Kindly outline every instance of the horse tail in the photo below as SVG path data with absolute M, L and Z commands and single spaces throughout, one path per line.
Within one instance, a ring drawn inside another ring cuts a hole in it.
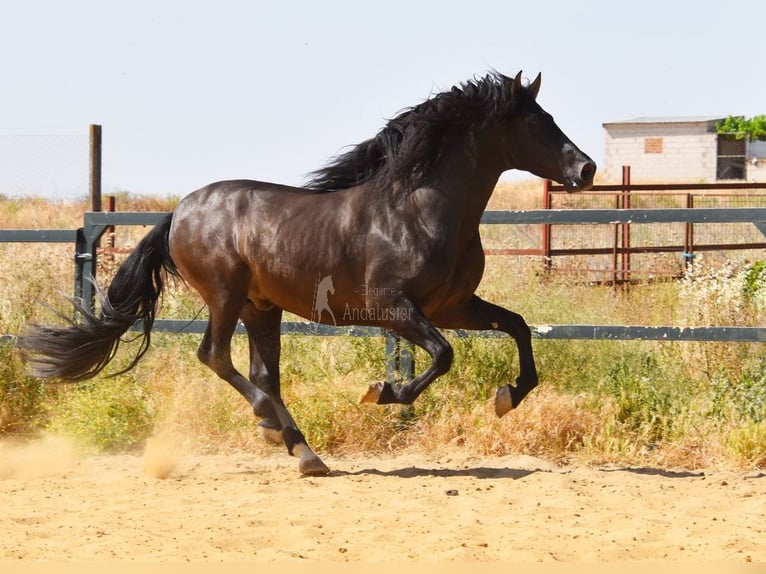
M 131 364 L 114 375 L 123 373 L 133 368 L 148 349 L 157 307 L 164 285 L 163 271 L 170 275 L 179 276 L 176 267 L 170 256 L 168 236 L 172 219 L 172 212 L 145 236 L 117 271 L 106 293 L 96 288 L 101 308 L 100 314 L 96 315 L 88 306 L 72 298 L 78 316 L 75 320 L 58 313 L 67 323 L 65 327 L 38 326 L 19 338 L 19 345 L 29 360 L 32 374 L 44 378 L 54 378 L 66 381 L 78 381 L 92 378 L 104 369 L 115 355 L 124 334 L 135 324 L 140 322 L 142 332 L 137 338 L 141 341 Z

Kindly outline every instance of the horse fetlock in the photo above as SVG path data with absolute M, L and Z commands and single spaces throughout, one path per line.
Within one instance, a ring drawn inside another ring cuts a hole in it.
M 533 388 L 539 384 L 536 378 L 523 380 L 519 377 L 516 381 L 516 386 L 508 385 L 502 387 L 497 390 L 495 398 L 495 411 L 497 416 L 501 417 L 517 407 Z
M 360 402 L 364 403 L 387 404 L 400 402 L 392 386 L 388 382 L 382 381 L 380 382 L 375 382 L 370 384 L 366 392 L 360 397 Z
M 306 440 L 302 433 L 296 428 L 288 426 L 282 429 L 282 438 L 289 454 L 295 457 L 296 453 L 294 451 L 298 445 L 306 445 Z
M 267 443 L 274 446 L 280 446 L 284 444 L 283 436 L 281 430 L 272 427 L 271 425 L 260 422 L 257 427 L 260 437 Z

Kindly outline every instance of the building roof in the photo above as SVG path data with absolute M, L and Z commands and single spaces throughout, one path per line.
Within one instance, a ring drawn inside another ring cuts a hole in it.
M 623 120 L 602 123 L 603 127 L 614 125 L 647 124 L 680 123 L 705 123 L 725 120 L 727 116 L 646 116 Z

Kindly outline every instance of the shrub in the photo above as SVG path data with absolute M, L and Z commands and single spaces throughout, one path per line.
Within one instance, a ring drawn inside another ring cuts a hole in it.
M 0 434 L 12 433 L 17 434 L 24 434 L 32 432 L 38 428 L 42 421 L 44 410 L 45 388 L 40 381 L 28 376 L 25 372 L 25 367 L 19 355 L 12 347 L 10 341 L 0 341 Z
M 86 448 L 97 451 L 119 451 L 131 449 L 142 443 L 151 433 L 154 418 L 149 408 L 144 387 L 129 376 L 124 376 L 114 379 L 100 379 L 67 387 L 51 410 L 48 430 L 55 434 L 59 434 L 73 439 Z
M 758 468 L 763 468 L 766 464 L 766 422 L 752 422 L 735 429 L 729 434 L 728 445 L 735 457 L 753 467 Z

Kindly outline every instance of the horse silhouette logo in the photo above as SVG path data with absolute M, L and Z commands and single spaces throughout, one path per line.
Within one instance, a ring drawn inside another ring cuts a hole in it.
M 333 325 L 337 326 L 337 322 L 328 300 L 328 294 L 335 294 L 335 289 L 332 280 L 332 276 L 328 275 L 317 282 L 314 300 L 314 311 L 316 314 L 315 322 L 321 322 L 322 313 L 325 311 L 330 315 Z

